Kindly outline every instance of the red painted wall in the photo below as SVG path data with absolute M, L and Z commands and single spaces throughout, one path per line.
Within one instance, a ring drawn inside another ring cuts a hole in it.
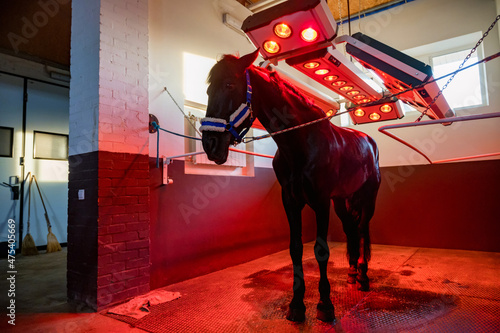
M 281 190 L 272 169 L 256 169 L 256 177 L 233 177 L 184 175 L 184 161 L 175 161 L 169 168 L 169 175 L 174 181 L 172 185 L 161 186 L 162 168 L 155 169 L 155 160 L 151 160 L 151 254 L 151 288 L 156 288 L 228 267 L 288 248 L 289 237 L 288 226 L 281 202 Z M 490 251 L 500 252 L 500 214 L 497 209 L 500 195 L 500 160 L 488 161 L 383 168 L 381 185 L 375 215 L 371 223 L 372 243 L 377 244 Z M 313 211 L 306 209 L 303 214 L 303 242 L 314 240 L 316 230 Z M 329 241 L 346 241 L 341 225 L 332 208 Z
M 500 252 L 500 160 L 485 161 L 382 168 L 382 182 L 377 201 L 375 215 L 370 224 L 372 243 L 376 244 L 487 251 Z M 332 241 L 345 241 L 338 218 L 333 216 L 330 229 Z
M 156 288 L 255 259 L 288 248 L 289 240 L 288 224 L 281 201 L 281 190 L 272 169 L 255 168 L 255 177 L 236 177 L 189 175 L 184 174 L 184 161 L 174 161 L 168 168 L 169 177 L 173 179 L 173 184 L 162 186 L 162 168 L 156 168 L 156 160 L 151 160 L 150 168 L 151 172 L 151 253 L 151 289 Z M 308 209 L 304 210 L 303 241 L 310 241 L 314 239 L 316 230 L 313 221 L 314 213 Z

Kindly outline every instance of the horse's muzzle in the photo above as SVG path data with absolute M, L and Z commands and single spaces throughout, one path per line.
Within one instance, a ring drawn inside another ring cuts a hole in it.
M 230 141 L 231 137 L 231 133 L 207 132 L 203 132 L 202 136 L 202 140 L 203 148 L 209 160 L 214 162 L 219 165 L 223 164 L 227 161 Z

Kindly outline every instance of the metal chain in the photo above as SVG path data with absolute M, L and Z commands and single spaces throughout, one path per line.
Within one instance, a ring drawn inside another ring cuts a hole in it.
M 415 122 L 420 122 L 422 119 L 427 113 L 430 108 L 434 105 L 437 100 L 443 93 L 443 92 L 448 86 L 467 61 L 469 60 L 472 55 L 483 41 L 485 37 L 486 37 L 496 24 L 500 18 L 499 14 L 488 29 L 479 40 L 466 57 L 458 68 L 458 70 L 454 72 L 443 87 L 434 98 L 428 105 L 427 107 L 417 119 Z
M 247 143 L 271 137 L 291 131 L 305 127 L 325 120 L 329 120 L 334 117 L 347 113 L 349 113 L 349 111 L 343 111 L 345 112 L 336 113 L 332 115 L 323 117 L 309 122 L 288 128 L 278 131 L 266 134 L 261 136 L 244 138 L 242 142 Z
M 339 35 L 344 35 L 343 29 L 342 12 L 341 1 L 343 0 L 338 0 L 339 16 L 340 26 L 341 34 Z
M 360 33 L 361 31 L 361 10 L 362 12 L 361 5 L 361 0 L 359 0 L 358 3 L 358 29 Z
M 451 75 L 450 79 L 448 81 L 431 103 L 429 104 L 427 108 L 422 114 L 415 122 L 419 122 L 439 97 L 443 91 L 453 79 L 457 73 L 461 71 L 463 66 L 483 41 L 484 39 L 489 33 L 500 19 L 500 15 L 498 15 L 495 20 L 470 52 L 463 62 L 456 71 L 451 74 L 446 75 L 441 78 Z M 341 115 L 350 112 L 349 110 L 342 112 L 333 114 L 333 115 L 320 118 L 310 122 L 295 126 L 289 128 L 264 135 L 261 136 L 244 138 L 242 142 L 247 143 L 271 137 L 301 128 Z M 439 80 L 434 78 L 434 80 L 426 82 L 401 92 L 388 96 L 387 98 L 395 97 L 401 94 L 417 89 L 430 83 Z M 479 64 L 479 63 L 488 61 L 498 57 L 498 54 L 484 59 L 470 66 Z M 364 107 L 373 105 L 377 102 L 366 103 L 358 106 Z M 339 0 L 339 11 L 341 9 Z
M 252 137 L 244 138 L 243 142 L 246 143 L 267 138 L 300 128 L 325 120 L 351 112 L 349 111 L 352 109 L 321 118 L 320 118 L 310 122 L 299 125 L 279 131 L 256 137 Z M 443 76 L 439 78 L 428 81 L 414 87 L 398 93 L 384 97 L 388 99 L 395 97 L 399 95 L 419 88 L 428 84 L 442 79 L 446 77 L 457 73 L 461 71 L 469 68 L 478 64 L 492 60 L 500 56 L 500 51 L 499 53 L 492 55 L 464 68 Z M 372 102 L 358 105 L 357 107 L 365 107 L 375 105 L 381 101 L 376 101 Z
M 477 65 L 481 63 L 490 61 L 500 56 L 500 52 L 495 54 L 487 57 L 475 63 L 468 66 L 455 71 L 434 79 L 430 80 L 409 88 L 405 90 L 392 94 L 384 96 L 384 99 L 391 99 L 400 95 L 411 91 L 416 90 L 429 84 L 443 79 L 447 77 Z M 357 107 L 367 107 L 379 104 L 379 100 L 374 100 L 376 101 L 364 103 L 357 105 Z

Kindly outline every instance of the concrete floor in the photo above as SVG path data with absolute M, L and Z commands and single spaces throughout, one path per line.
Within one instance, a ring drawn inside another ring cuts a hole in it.
M 181 293 L 182 298 L 152 307 L 149 315 L 139 320 L 102 313 L 92 313 L 89 309 L 72 306 L 66 302 L 66 251 L 29 257 L 17 256 L 16 303 L 16 325 L 14 331 L 8 324 L 4 314 L 0 326 L 1 332 L 190 332 L 500 332 L 500 253 L 495 253 L 373 245 L 369 275 L 372 280 L 371 292 L 361 292 L 346 283 L 347 262 L 344 243 L 331 243 L 329 275 L 332 286 L 332 299 L 336 308 L 336 322 L 328 324 L 315 320 L 315 306 L 318 300 L 317 284 L 319 276 L 314 258 L 312 242 L 304 247 L 304 267 L 306 286 L 307 320 L 300 324 L 290 323 L 284 319 L 292 288 L 292 271 L 287 250 L 227 269 L 169 286 L 163 289 Z M 0 280 L 0 291 L 5 295 L 8 288 L 6 278 Z M 4 313 L 8 299 L 2 296 L 0 306 Z M 4 258 L 0 263 L 3 268 L 8 266 Z

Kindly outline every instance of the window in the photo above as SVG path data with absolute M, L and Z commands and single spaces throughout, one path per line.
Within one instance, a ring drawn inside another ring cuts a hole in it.
M 200 120 L 205 117 L 208 101 L 208 97 L 206 92 L 208 87 L 207 80 L 208 75 L 217 60 L 185 52 L 183 56 L 184 84 L 183 82 L 185 100 L 184 109 L 187 116 L 184 130 L 187 135 L 192 136 L 199 137 L 197 130 L 200 126 Z M 213 162 L 209 161 L 205 154 L 197 155 L 186 158 L 185 168 L 185 172 L 189 174 L 206 174 L 248 176 L 254 176 L 254 160 L 253 156 L 229 151 L 227 162 L 223 165 L 217 165 Z M 186 153 L 204 151 L 200 141 L 186 139 L 185 144 Z M 254 146 L 250 144 L 240 144 L 236 149 L 252 151 Z M 248 135 L 252 135 L 251 129 Z
M 208 97 L 206 93 L 208 86 L 206 82 L 209 72 L 216 62 L 214 59 L 188 53 L 184 53 L 184 94 L 187 101 L 207 106 L 208 101 Z
M 12 157 L 13 155 L 13 128 L 5 127 L 0 127 L 0 157 Z
M 68 160 L 68 135 L 42 132 L 38 131 L 34 131 L 34 145 L 33 158 L 38 159 L 63 160 Z
M 455 109 L 460 108 L 472 107 L 485 105 L 485 95 L 482 88 L 484 86 L 480 69 L 482 65 L 477 65 L 460 72 L 456 76 L 443 93 L 451 108 Z M 434 78 L 438 78 L 447 74 L 455 72 L 471 50 L 463 50 L 433 57 L 431 58 Z M 477 53 L 474 53 L 463 67 L 474 63 L 479 60 Z M 450 77 L 447 77 L 436 82 L 441 89 Z
M 463 61 L 482 36 L 481 31 L 465 35 L 421 46 L 403 51 L 405 53 L 419 60 L 432 66 L 433 70 L 433 75 L 435 79 L 455 71 Z M 443 93 L 448 103 L 454 110 L 488 105 L 488 99 L 486 85 L 486 77 L 484 64 L 480 64 L 458 73 L 450 84 Z M 472 64 L 483 58 L 483 49 L 481 44 L 465 64 L 464 67 Z M 449 78 L 449 76 L 436 82 L 441 89 Z

